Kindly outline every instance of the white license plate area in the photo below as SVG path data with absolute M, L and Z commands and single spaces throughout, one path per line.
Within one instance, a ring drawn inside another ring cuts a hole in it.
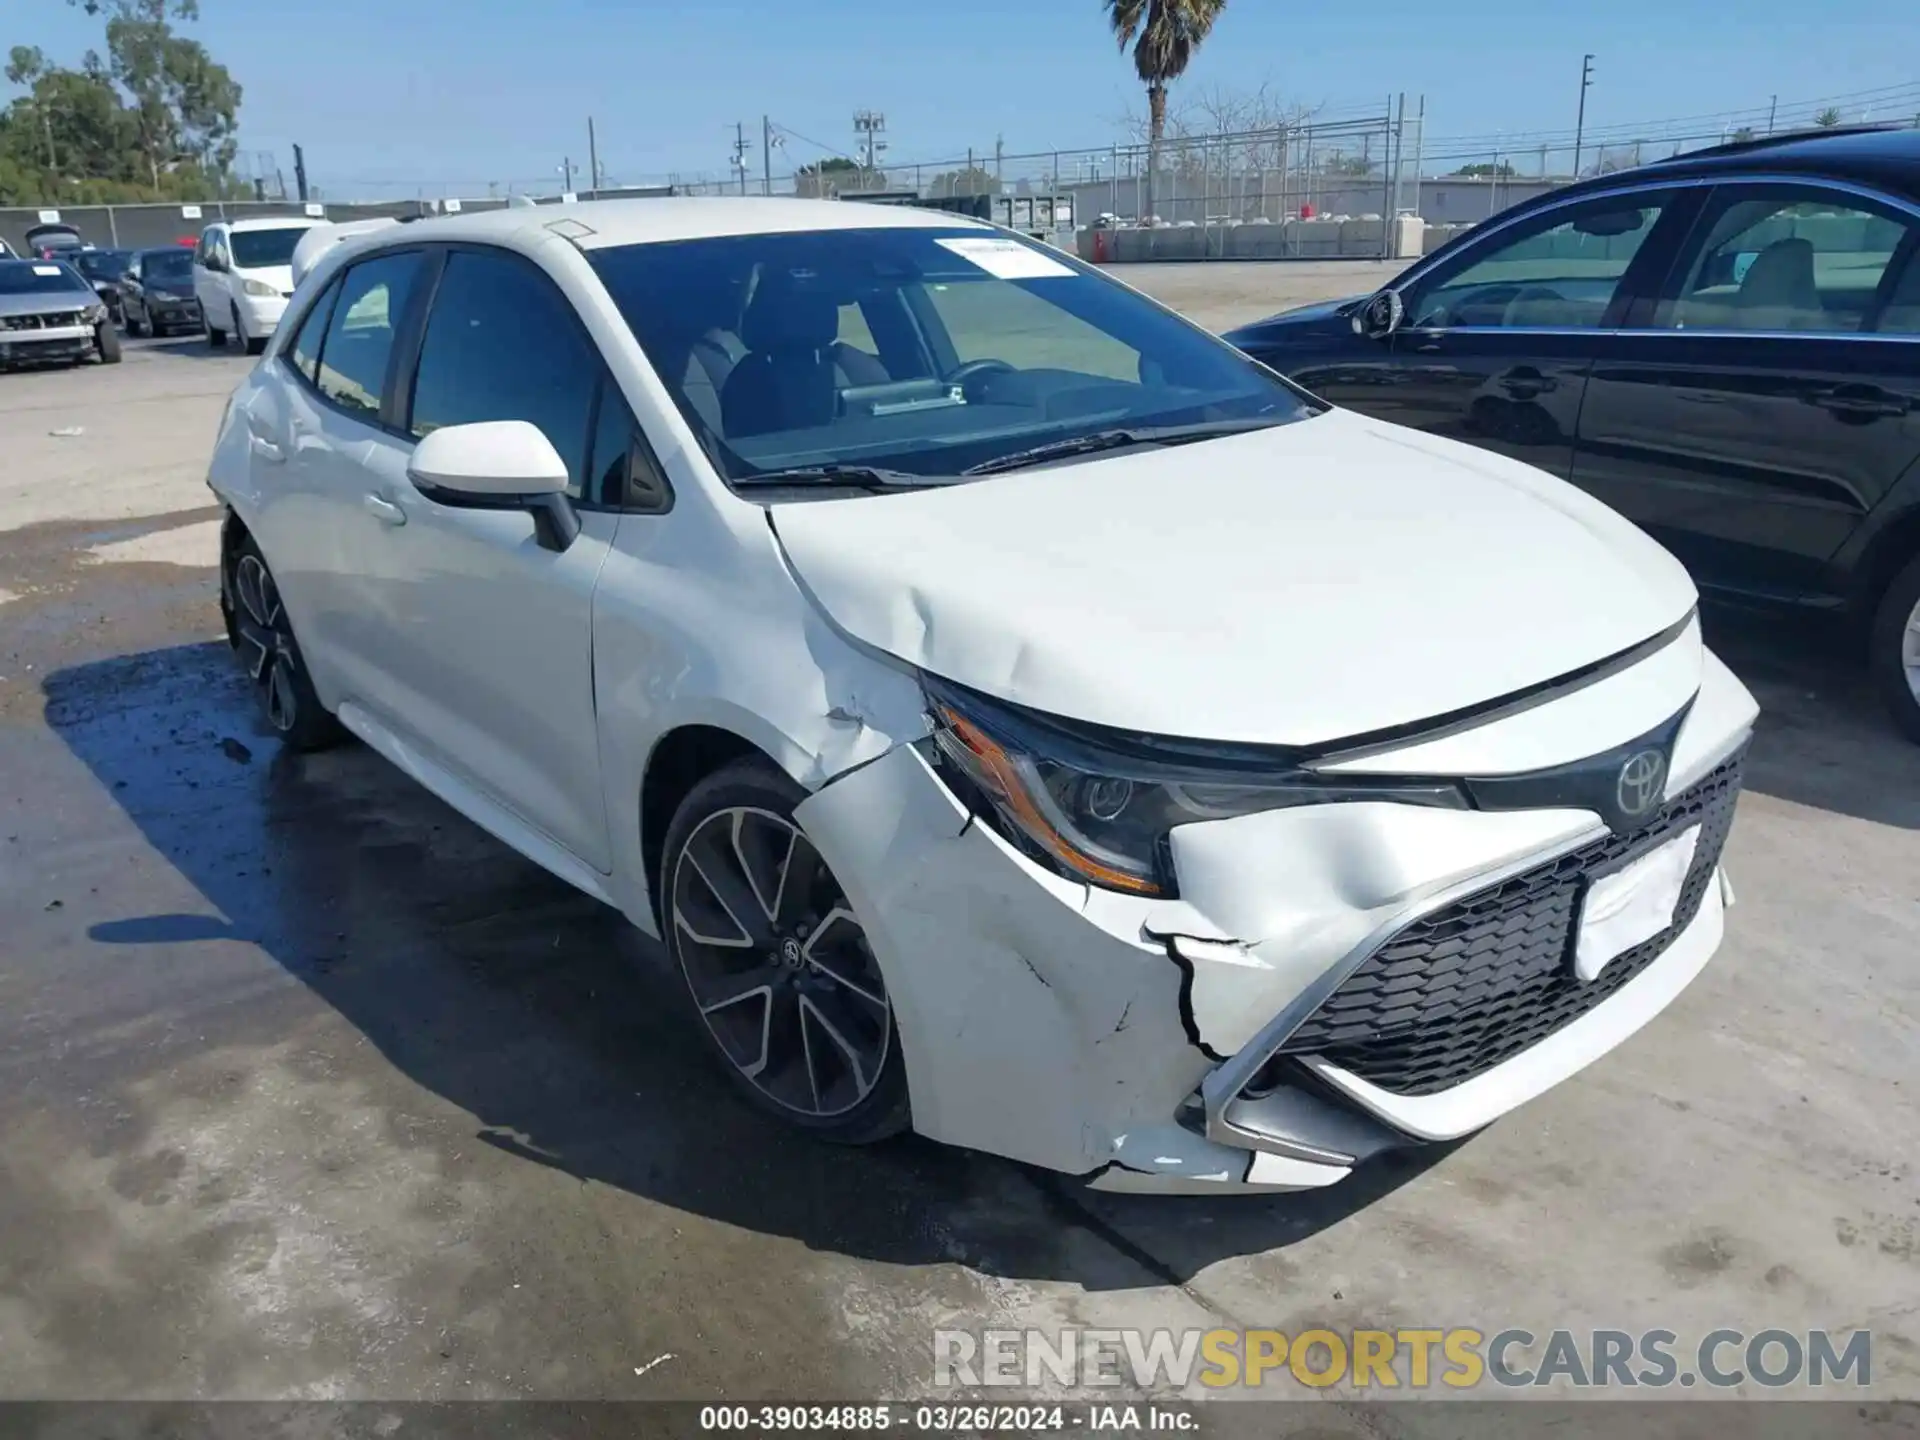
M 1581 903 L 1574 957 L 1575 974 L 1583 981 L 1594 981 L 1612 960 L 1670 928 L 1699 844 L 1701 829 L 1697 824 L 1619 869 L 1592 881 Z

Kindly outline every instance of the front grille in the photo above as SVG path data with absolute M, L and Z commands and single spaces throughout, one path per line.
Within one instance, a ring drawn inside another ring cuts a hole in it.
M 63 328 L 83 324 L 83 311 L 73 311 L 33 315 L 15 315 L 4 317 L 0 322 L 7 330 L 14 331 Z
M 1268 1071 L 1284 1056 L 1315 1055 L 1386 1091 L 1415 1097 L 1445 1090 L 1512 1058 L 1620 991 L 1652 963 L 1697 913 L 1728 837 L 1740 784 L 1740 757 L 1734 757 L 1633 832 L 1607 836 L 1417 920 L 1372 955 L 1286 1039 Z M 1572 957 L 1579 903 L 1589 883 L 1697 823 L 1702 827 L 1694 858 L 1670 929 L 1613 959 L 1592 982 L 1582 982 L 1573 972 Z

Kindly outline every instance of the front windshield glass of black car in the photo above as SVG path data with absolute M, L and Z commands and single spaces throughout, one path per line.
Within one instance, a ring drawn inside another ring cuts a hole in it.
M 183 247 L 143 252 L 140 257 L 143 277 L 149 282 L 164 281 L 187 281 L 191 279 L 192 267 L 192 254 Z
M 1316 404 L 1231 350 L 1125 288 L 1038 245 L 986 230 L 900 227 L 727 236 L 599 249 L 589 256 L 653 366 L 721 474 L 728 479 L 827 465 L 876 467 L 916 475 L 950 475 L 1002 456 L 1099 432 L 1142 427 L 1287 423 L 1318 413 Z
M 305 226 L 256 230 L 236 230 L 231 232 L 230 241 L 234 267 L 244 269 L 284 266 L 290 264 L 294 248 L 307 231 Z
M 9 295 L 40 294 L 59 294 L 65 292 L 84 291 L 91 295 L 91 289 L 79 275 L 65 265 L 53 262 L 0 262 L 0 294 Z

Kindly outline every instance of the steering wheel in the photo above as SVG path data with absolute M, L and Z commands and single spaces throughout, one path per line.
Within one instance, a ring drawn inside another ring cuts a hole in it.
M 1531 303 L 1566 303 L 1565 297 L 1552 287 L 1527 285 L 1521 286 L 1505 306 L 1505 318 L 1510 320 L 1517 309 Z
M 1015 367 L 1000 359 L 986 358 L 962 363 L 944 377 L 946 383 L 960 386 L 963 392 L 969 400 L 977 399 L 975 385 L 991 375 L 1014 372 Z

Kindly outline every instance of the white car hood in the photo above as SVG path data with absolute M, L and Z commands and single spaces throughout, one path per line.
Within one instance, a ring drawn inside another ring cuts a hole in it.
M 1695 606 L 1695 588 L 1677 561 L 1622 517 L 1546 473 L 1497 455 L 1336 410 L 1306 421 L 1239 436 L 992 477 L 951 488 L 772 507 L 773 526 L 799 579 L 833 621 L 859 641 L 973 689 L 1046 712 L 1133 731 L 1221 740 L 1307 746 L 1401 726 L 1493 701 L 1626 650 L 1679 621 Z

